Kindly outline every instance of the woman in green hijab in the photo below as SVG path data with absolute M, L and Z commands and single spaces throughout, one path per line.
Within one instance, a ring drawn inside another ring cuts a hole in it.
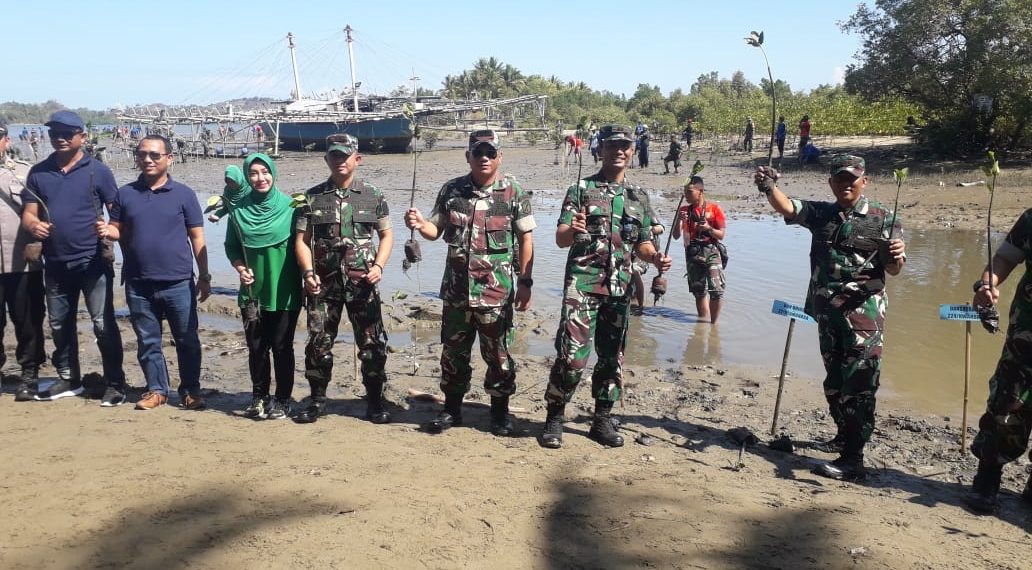
M 250 192 L 250 188 L 244 175 L 242 170 L 237 165 L 230 165 L 225 168 L 224 178 L 225 184 L 224 191 L 222 196 L 224 200 L 217 209 L 208 216 L 209 221 L 215 223 L 219 221 L 226 213 L 230 209 L 235 207 L 242 197 L 246 195 Z
M 251 190 L 230 209 L 230 218 L 237 231 L 226 231 L 225 252 L 240 276 L 241 286 L 238 301 L 243 313 L 245 336 L 249 352 L 249 366 L 253 389 L 252 400 L 244 412 L 245 416 L 260 419 L 282 419 L 288 416 L 293 386 L 295 364 L 293 342 L 301 302 L 301 279 L 291 239 L 294 210 L 290 199 L 275 187 L 276 167 L 272 159 L 263 153 L 252 153 L 244 160 L 244 171 Z M 270 351 L 272 356 L 276 380 L 275 399 L 269 397 L 271 380 Z

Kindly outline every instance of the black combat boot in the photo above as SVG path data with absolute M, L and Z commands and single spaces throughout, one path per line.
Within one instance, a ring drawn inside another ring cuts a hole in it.
M 426 426 L 426 431 L 433 434 L 438 434 L 452 427 L 462 426 L 462 421 L 461 412 L 462 396 L 458 395 L 446 394 L 446 399 L 443 410 L 439 413 L 437 417 L 429 422 Z
M 392 420 L 390 413 L 386 410 L 383 395 L 383 384 L 378 386 L 374 385 L 367 386 L 367 402 L 366 419 L 375 424 L 387 424 Z
M 491 397 L 491 406 L 490 410 L 491 420 L 491 431 L 493 435 L 500 437 L 507 437 L 511 435 L 514 429 L 513 424 L 509 416 L 509 396 Z
M 994 514 L 998 508 L 998 495 L 1001 482 L 1003 466 L 980 459 L 977 473 L 974 478 L 971 490 L 965 498 L 965 504 L 974 512 L 980 514 Z
M 614 403 L 609 401 L 596 400 L 594 416 L 592 426 L 589 432 L 589 436 L 600 444 L 611 447 L 620 447 L 624 445 L 624 439 L 617 432 L 611 420 L 611 410 Z
M 828 478 L 845 481 L 858 481 L 864 479 L 867 474 L 863 460 L 863 448 L 865 444 L 862 437 L 858 418 L 850 417 L 846 419 L 845 429 L 842 434 L 843 438 L 843 444 L 840 457 L 832 461 L 820 464 L 813 469 L 813 473 Z
M 563 403 L 556 404 L 550 403 L 547 407 L 547 415 L 543 431 L 540 438 L 540 445 L 545 448 L 558 449 L 562 447 L 562 441 L 565 404 Z
M 38 389 L 38 367 L 23 367 L 21 373 L 21 379 L 15 394 L 15 401 L 33 401 Z
M 294 416 L 294 420 L 298 423 L 315 423 L 318 418 L 326 412 L 326 385 L 321 382 L 311 381 L 312 389 L 312 403 Z

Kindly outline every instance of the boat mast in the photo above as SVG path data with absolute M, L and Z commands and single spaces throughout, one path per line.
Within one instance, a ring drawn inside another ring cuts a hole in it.
M 352 34 L 353 29 L 348 24 L 343 30 L 346 34 L 346 39 L 350 64 L 353 99 L 353 112 L 359 112 L 358 102 L 358 98 L 356 78 L 356 72 L 352 45 L 353 41 Z
M 301 91 L 298 68 L 296 60 L 295 47 L 293 40 L 294 37 L 292 33 L 288 33 L 287 37 L 291 60 L 295 87 L 294 100 L 297 101 L 301 99 Z

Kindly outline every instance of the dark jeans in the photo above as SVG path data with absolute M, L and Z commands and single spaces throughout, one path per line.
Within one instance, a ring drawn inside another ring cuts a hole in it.
M 180 384 L 177 392 L 182 396 L 188 394 L 200 396 L 201 346 L 198 335 L 198 318 L 194 283 L 191 278 L 179 281 L 157 281 L 129 280 L 126 286 L 126 297 L 132 324 L 138 340 L 138 359 L 147 383 L 147 389 L 167 395 L 170 389 L 169 375 L 162 349 L 163 319 L 168 321 L 178 357 Z
M 13 324 L 16 338 L 16 359 L 21 368 L 37 368 L 45 361 L 43 325 L 45 311 L 43 277 L 42 271 L 0 274 L 0 368 L 6 363 L 6 354 L 2 346 L 8 313 Z
M 76 321 L 80 294 L 84 296 L 87 309 L 91 319 L 103 365 L 103 375 L 109 386 L 122 387 L 125 382 L 121 336 L 114 317 L 113 300 L 113 286 L 114 272 L 111 265 L 98 258 L 70 262 L 48 261 L 44 273 L 47 305 L 55 350 L 52 356 L 52 361 L 60 377 L 68 380 L 74 385 L 82 381 L 78 355 L 78 341 Z
M 274 365 L 276 384 L 275 397 L 281 401 L 291 398 L 293 388 L 295 363 L 293 342 L 300 309 L 284 311 L 261 311 L 258 321 L 251 324 L 244 322 L 245 337 L 249 352 L 249 367 L 253 389 L 253 395 L 263 397 L 269 395 L 271 382 L 270 351 Z

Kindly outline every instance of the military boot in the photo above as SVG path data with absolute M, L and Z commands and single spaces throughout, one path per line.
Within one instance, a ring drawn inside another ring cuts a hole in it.
M 563 403 L 556 404 L 550 403 L 547 407 L 547 415 L 543 431 L 540 438 L 540 445 L 545 448 L 558 449 L 562 447 L 562 441 L 565 404 Z
M 500 437 L 507 437 L 511 435 L 514 429 L 513 424 L 509 416 L 509 396 L 491 397 L 491 406 L 490 410 L 491 420 L 491 431 L 493 435 Z
M 15 401 L 33 401 L 38 389 L 38 367 L 23 367 L 21 371 L 21 378 L 15 394 Z
M 858 481 L 864 479 L 867 474 L 863 460 L 863 448 L 865 444 L 861 434 L 861 428 L 859 420 L 854 417 L 849 417 L 846 422 L 845 428 L 842 434 L 844 440 L 840 457 L 830 462 L 821 463 L 811 471 L 816 474 L 828 478 L 845 481 Z
M 966 505 L 973 511 L 979 514 L 994 514 L 999 506 L 998 495 L 1001 483 L 1003 466 L 980 459 L 977 473 L 974 478 L 971 490 L 964 499 Z
M 438 434 L 452 427 L 461 426 L 462 422 L 461 412 L 462 396 L 458 395 L 447 394 L 444 408 L 438 415 L 426 425 L 426 431 L 433 434 Z
M 386 410 L 385 403 L 383 396 L 383 384 L 378 386 L 372 385 L 368 387 L 366 396 L 367 402 L 366 419 L 375 424 L 389 424 L 392 419 L 390 413 Z
M 294 420 L 298 423 L 315 423 L 326 411 L 326 385 L 318 381 L 310 381 L 312 388 L 312 400 L 308 408 L 304 408 L 294 416 Z
M 611 447 L 620 447 L 624 445 L 624 439 L 617 432 L 611 420 L 611 410 L 614 403 L 609 401 L 596 400 L 594 416 L 592 426 L 589 432 L 589 436 L 600 444 Z

